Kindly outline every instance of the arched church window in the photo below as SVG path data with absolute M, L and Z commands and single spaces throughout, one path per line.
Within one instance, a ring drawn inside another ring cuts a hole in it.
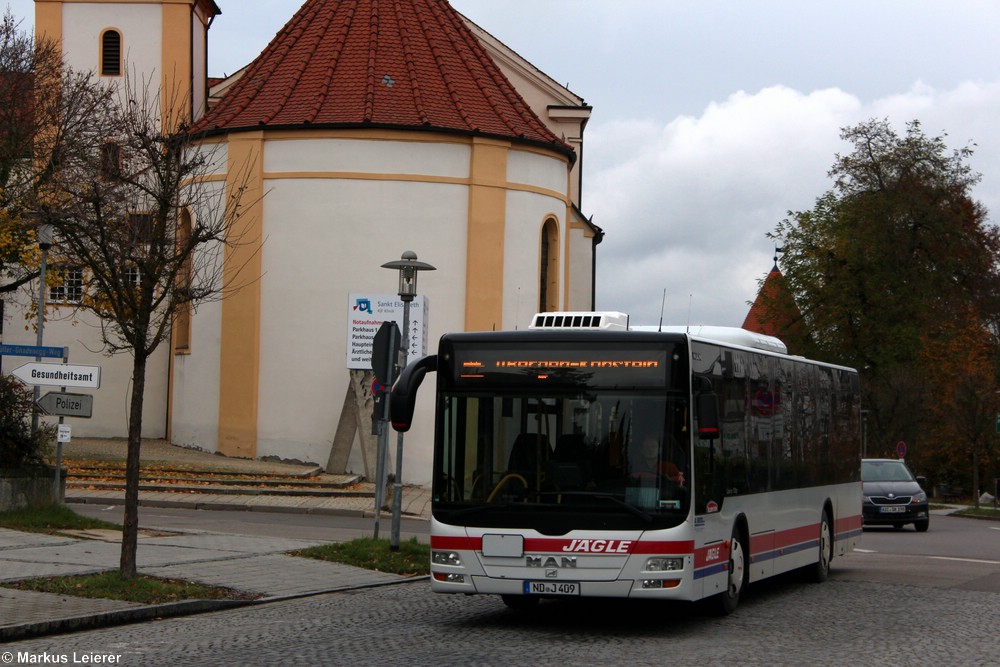
M 559 254 L 558 225 L 554 219 L 550 218 L 544 222 L 541 233 L 539 277 L 539 311 L 544 312 L 558 310 L 558 289 L 559 281 L 558 276 Z
M 121 76 L 122 72 L 122 36 L 120 32 L 115 29 L 107 29 L 102 33 L 101 40 L 101 51 L 100 55 L 101 71 L 101 76 Z

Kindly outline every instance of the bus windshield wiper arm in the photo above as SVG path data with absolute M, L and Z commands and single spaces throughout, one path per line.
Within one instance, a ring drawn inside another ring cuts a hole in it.
M 569 491 L 565 492 L 558 492 L 558 495 L 567 496 L 577 496 L 599 498 L 608 500 L 623 507 L 636 516 L 642 519 L 648 523 L 653 521 L 654 517 L 640 508 L 630 504 L 612 494 L 602 492 L 584 491 Z

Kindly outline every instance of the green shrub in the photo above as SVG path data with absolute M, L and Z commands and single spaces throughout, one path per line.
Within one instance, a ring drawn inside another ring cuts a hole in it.
M 0 469 L 14 469 L 26 466 L 44 464 L 47 447 L 53 436 L 53 426 L 41 424 L 37 432 L 32 435 L 30 426 L 33 400 L 32 391 L 27 388 L 14 377 L 0 377 Z

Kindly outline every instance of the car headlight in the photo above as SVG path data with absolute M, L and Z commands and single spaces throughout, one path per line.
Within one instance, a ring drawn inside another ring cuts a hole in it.
M 921 491 L 912 496 L 911 503 L 921 503 L 927 501 L 927 496 L 925 492 Z

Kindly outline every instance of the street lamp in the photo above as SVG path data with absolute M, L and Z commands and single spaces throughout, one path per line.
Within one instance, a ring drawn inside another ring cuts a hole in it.
M 424 262 L 417 261 L 417 254 L 412 251 L 405 251 L 402 255 L 400 260 L 388 262 L 382 265 L 382 268 L 399 270 L 399 280 L 398 295 L 404 303 L 404 318 L 409 304 L 417 294 L 417 275 L 420 270 L 433 270 L 437 268 Z
M 416 252 L 408 251 L 403 252 L 400 260 L 384 263 L 381 268 L 395 269 L 399 271 L 398 295 L 404 304 L 402 339 L 400 354 L 400 367 L 406 367 L 410 339 L 409 324 L 409 308 L 417 293 L 417 272 L 435 270 L 434 266 L 417 260 Z M 402 473 L 403 433 L 398 431 L 395 469 L 394 492 L 392 510 L 392 524 L 390 538 L 390 550 L 397 552 L 399 548 L 401 507 L 402 501 Z M 380 483 L 384 474 L 380 471 Z M 382 498 L 378 498 L 375 502 L 380 503 Z M 377 513 L 382 508 L 376 507 Z

